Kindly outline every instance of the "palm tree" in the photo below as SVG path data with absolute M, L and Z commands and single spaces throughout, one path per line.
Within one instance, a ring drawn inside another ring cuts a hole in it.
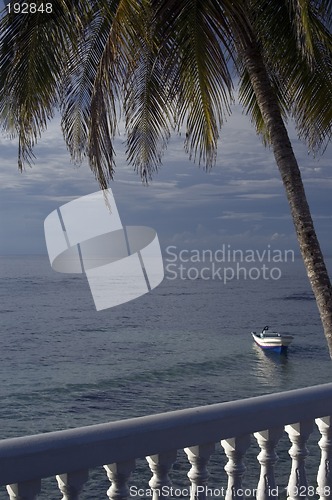
M 307 202 L 299 167 L 293 152 L 285 124 L 288 116 L 295 120 L 299 134 L 314 152 L 324 149 L 332 135 L 332 45 L 330 29 L 332 18 L 332 0 L 89 0 L 53 0 L 52 13 L 6 14 L 0 22 L 0 114 L 4 129 L 19 140 L 19 169 L 31 162 L 35 143 L 58 107 L 61 113 L 63 133 L 72 158 L 79 163 L 86 156 L 102 189 L 106 188 L 114 170 L 114 153 L 112 143 L 122 107 L 126 121 L 128 159 L 144 180 L 148 180 L 159 166 L 172 129 L 186 127 L 185 147 L 191 157 L 199 159 L 208 170 L 215 164 L 219 132 L 226 114 L 230 112 L 234 79 L 240 79 L 240 99 L 266 144 L 271 146 L 285 189 L 305 266 L 317 302 L 331 358 L 332 354 L 332 289 Z

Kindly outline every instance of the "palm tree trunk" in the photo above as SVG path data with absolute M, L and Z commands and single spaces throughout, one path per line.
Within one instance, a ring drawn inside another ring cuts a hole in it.
M 332 289 L 330 280 L 316 233 L 314 227 L 302 180 L 300 171 L 278 104 L 259 50 L 252 41 L 243 45 L 240 50 L 242 56 L 251 80 L 256 97 L 267 128 L 277 165 L 279 169 L 287 196 L 302 256 L 308 277 L 316 300 L 331 358 L 332 358 Z

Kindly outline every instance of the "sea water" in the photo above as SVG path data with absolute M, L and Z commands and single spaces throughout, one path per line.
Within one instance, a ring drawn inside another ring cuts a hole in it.
M 168 272 L 162 284 L 148 294 L 129 303 L 96 312 L 85 276 L 56 273 L 50 267 L 46 256 L 0 257 L 0 343 L 1 349 L 0 378 L 1 382 L 0 431 L 1 439 L 111 421 L 178 409 L 227 401 L 324 383 L 332 381 L 332 368 L 317 309 L 301 260 L 283 263 L 279 279 L 252 279 L 243 275 L 225 282 L 216 276 L 176 276 Z M 287 356 L 267 356 L 252 341 L 250 330 L 259 330 L 266 325 L 281 332 L 295 335 Z M 278 470 L 280 487 L 286 486 L 290 463 L 287 453 L 290 444 L 285 436 L 280 445 Z M 226 460 L 220 450 L 211 459 L 212 482 L 219 487 L 227 484 L 223 468 Z M 317 471 L 318 450 L 316 433 L 308 461 L 309 479 L 313 482 Z M 188 463 L 182 456 L 173 472 L 175 482 L 187 484 Z M 107 477 L 105 483 L 86 488 L 85 499 L 106 498 Z M 46 487 L 45 499 L 60 498 L 59 492 Z M 150 476 L 143 462 L 134 476 L 135 482 L 142 469 L 145 482 Z M 257 449 L 254 444 L 246 459 L 256 463 Z M 0 490 L 0 499 L 8 497 Z

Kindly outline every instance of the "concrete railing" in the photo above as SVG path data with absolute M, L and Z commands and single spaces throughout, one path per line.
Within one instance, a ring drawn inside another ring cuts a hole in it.
M 130 475 L 135 468 L 135 460 L 145 457 L 152 474 L 149 484 L 154 500 L 172 495 L 169 473 L 176 458 L 177 450 L 184 449 L 190 464 L 188 474 L 191 497 L 201 500 L 209 496 L 207 465 L 217 442 L 221 443 L 227 459 L 225 470 L 228 476 L 225 494 L 227 500 L 243 498 L 242 477 L 245 471 L 243 459 L 250 445 L 251 435 L 256 439 L 260 449 L 258 456 L 260 471 L 256 495 L 259 500 L 265 500 L 279 497 L 274 476 L 274 466 L 277 459 L 275 449 L 281 436 L 286 432 L 292 444 L 289 451 L 291 463 L 288 487 L 288 498 L 295 499 L 319 495 L 322 500 L 332 497 L 332 469 L 332 432 L 331 428 L 332 402 L 332 383 L 313 387 L 241 400 L 125 420 L 92 426 L 0 441 L 0 485 L 6 486 L 10 499 L 36 499 L 41 489 L 41 479 L 55 475 L 64 500 L 78 499 L 83 486 L 88 480 L 89 470 L 103 465 L 112 486 L 104 493 L 112 500 L 124 500 L 129 494 Z M 315 422 L 322 436 L 318 444 L 320 448 L 320 461 L 317 465 L 317 486 L 307 486 L 305 463 L 307 453 L 306 442 L 314 427 Z

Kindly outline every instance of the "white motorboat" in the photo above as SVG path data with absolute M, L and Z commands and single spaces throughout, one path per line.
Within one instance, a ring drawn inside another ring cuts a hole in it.
M 282 334 L 275 332 L 269 332 L 269 327 L 265 326 L 261 333 L 251 332 L 252 337 L 258 346 L 265 350 L 272 351 L 280 353 L 285 352 L 292 341 L 294 337 L 291 335 L 286 334 Z

